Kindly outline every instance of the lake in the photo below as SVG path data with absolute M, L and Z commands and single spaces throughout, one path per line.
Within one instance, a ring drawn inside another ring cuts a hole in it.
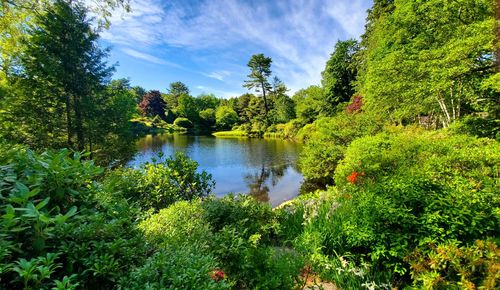
M 178 151 L 182 151 L 199 164 L 199 171 L 204 170 L 211 174 L 216 183 L 214 192 L 218 197 L 231 193 L 242 193 L 249 194 L 261 201 L 268 202 L 273 206 L 278 205 L 284 201 L 289 200 L 297 196 L 303 180 L 303 176 L 299 171 L 296 164 L 302 147 L 300 143 L 276 139 L 234 138 L 224 138 L 208 136 L 193 136 L 177 134 L 162 134 L 158 135 L 147 135 L 137 141 L 137 148 L 138 152 L 127 165 L 133 167 L 139 167 L 141 163 L 150 162 L 162 151 L 167 157 Z

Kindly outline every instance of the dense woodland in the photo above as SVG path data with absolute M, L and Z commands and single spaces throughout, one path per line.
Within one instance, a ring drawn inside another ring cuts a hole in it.
M 315 289 L 334 285 L 340 289 L 498 289 L 500 282 L 500 22 L 500 3 L 492 0 L 375 0 L 366 20 L 365 33 L 358 39 L 338 40 L 323 70 L 321 84 L 304 88 L 291 95 L 285 84 L 272 72 L 272 59 L 258 52 L 248 60 L 248 78 L 241 80 L 248 93 L 225 100 L 209 93 L 193 97 L 187 85 L 175 80 L 166 80 L 165 88 L 147 91 L 125 79 L 113 79 L 114 66 L 107 62 L 108 50 L 98 45 L 99 33 L 108 27 L 112 9 L 129 8 L 126 0 L 98 1 L 99 6 L 87 6 L 87 1 L 45 0 L 0 1 L 0 289 Z M 215 186 L 210 173 L 198 171 L 198 164 L 180 152 L 135 169 L 120 167 L 118 152 L 124 153 L 137 135 L 159 132 L 176 132 L 252 138 L 288 138 L 305 144 L 298 163 L 305 178 L 321 187 L 274 208 L 245 195 L 230 195 L 219 199 L 210 194 Z

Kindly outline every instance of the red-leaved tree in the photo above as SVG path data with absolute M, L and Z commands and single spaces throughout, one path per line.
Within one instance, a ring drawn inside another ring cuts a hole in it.
M 156 116 L 160 116 L 161 118 L 165 118 L 165 112 L 166 104 L 162 97 L 160 91 L 152 90 L 144 95 L 142 100 L 139 105 L 139 107 L 143 115 L 152 117 Z

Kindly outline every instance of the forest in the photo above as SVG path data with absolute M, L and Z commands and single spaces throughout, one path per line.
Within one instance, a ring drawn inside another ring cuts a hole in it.
M 367 15 L 364 32 L 359 39 L 338 40 L 321 72 L 321 82 L 291 93 L 286 84 L 273 71 L 273 58 L 256 51 L 245 64 L 248 75 L 240 84 L 249 92 L 226 99 L 212 94 L 192 95 L 189 86 L 177 80 L 166 80 L 165 87 L 150 91 L 132 84 L 134 80 L 112 77 L 116 67 L 108 62 L 110 50 L 99 43 L 101 33 L 113 25 L 111 15 L 115 9 L 131 10 L 128 0 L 97 1 L 97 6 L 82 0 L 2 0 L 0 10 L 0 289 L 499 289 L 500 278 L 500 1 L 491 0 L 375 0 Z M 218 198 L 213 194 L 214 178 L 184 153 L 158 157 L 138 168 L 126 167 L 123 161 L 132 154 L 129 147 L 139 135 L 171 132 L 216 137 L 289 139 L 304 145 L 297 164 L 311 189 L 276 207 L 237 192 Z

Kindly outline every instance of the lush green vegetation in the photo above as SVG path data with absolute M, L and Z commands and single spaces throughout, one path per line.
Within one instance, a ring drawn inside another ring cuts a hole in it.
M 243 86 L 256 92 L 224 100 L 212 95 L 191 96 L 187 85 L 173 81 L 165 93 L 131 86 L 128 80 L 111 80 L 112 67 L 106 63 L 107 51 L 98 46 L 99 31 L 105 28 L 110 9 L 127 5 L 127 1 L 104 1 L 94 26 L 84 1 L 21 1 L 0 2 L 0 65 L 0 289 L 304 289 L 307 285 L 331 283 L 342 289 L 498 289 L 500 282 L 500 175 L 500 115 L 500 54 L 494 1 L 486 0 L 429 1 L 375 0 L 361 40 L 338 41 L 324 69 L 320 86 L 309 86 L 288 97 L 286 85 L 271 73 L 272 59 L 259 53 L 247 62 L 250 72 Z M 154 162 L 137 169 L 99 167 L 93 163 L 113 164 L 122 143 L 129 143 L 134 133 L 159 131 L 214 132 L 216 136 L 274 137 L 300 139 L 306 144 L 299 165 L 308 182 L 320 184 L 324 189 L 305 194 L 274 209 L 245 195 L 217 198 L 211 195 L 214 183 L 209 173 L 197 171 L 199 165 L 182 154 L 168 157 L 158 156 Z

